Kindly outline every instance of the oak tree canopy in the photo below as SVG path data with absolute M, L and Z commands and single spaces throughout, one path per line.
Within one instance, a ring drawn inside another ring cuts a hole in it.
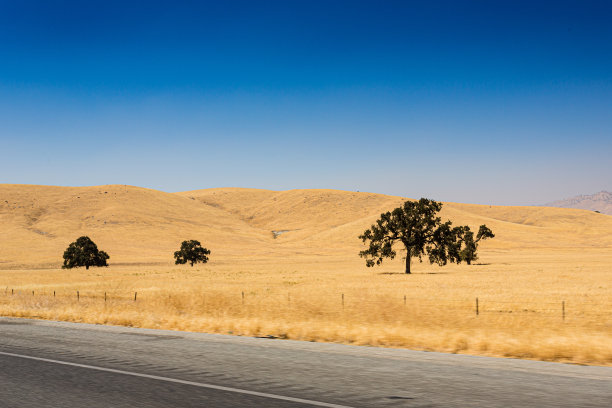
M 442 204 L 433 200 L 422 198 L 418 201 L 407 201 L 401 206 L 389 212 L 383 213 L 377 221 L 359 237 L 369 247 L 358 254 L 365 259 L 368 267 L 381 264 L 384 258 L 394 259 L 397 254 L 394 244 L 400 242 L 407 251 L 405 273 L 410 274 L 410 268 L 411 258 L 416 257 L 422 262 L 423 257 L 427 256 L 430 262 L 445 265 L 449 262 L 460 263 L 464 261 L 469 264 L 478 258 L 477 253 L 478 244 L 481 240 L 495 237 L 493 233 L 486 225 L 481 225 L 475 237 L 469 226 L 460 226 L 452 227 L 452 221 L 442 222 L 441 218 L 436 215 L 442 209 Z

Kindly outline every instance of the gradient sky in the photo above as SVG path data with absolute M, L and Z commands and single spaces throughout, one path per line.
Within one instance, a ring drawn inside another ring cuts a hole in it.
M 367 191 L 448 201 L 499 204 L 539 204 L 570 196 L 612 189 L 612 2 L 426 1 L 282 1 L 148 2 L 0 0 L 0 183 L 67 185 L 128 184 L 171 191 L 230 186 L 276 189 L 321 188 Z

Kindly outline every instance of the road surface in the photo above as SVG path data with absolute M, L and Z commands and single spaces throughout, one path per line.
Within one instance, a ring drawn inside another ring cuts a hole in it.
M 7 318 L 0 318 L 0 407 L 283 407 L 600 407 L 612 408 L 612 368 L 581 366 L 542 362 L 390 349 L 156 330 Z

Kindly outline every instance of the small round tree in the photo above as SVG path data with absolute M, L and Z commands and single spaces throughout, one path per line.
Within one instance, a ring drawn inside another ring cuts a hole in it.
M 84 266 L 88 269 L 91 266 L 108 266 L 107 261 L 109 259 L 109 255 L 104 251 L 99 251 L 96 244 L 87 236 L 82 236 L 68 246 L 63 255 L 64 261 L 62 268 L 67 269 Z
M 209 259 L 207 255 L 210 255 L 211 251 L 207 249 L 202 247 L 199 241 L 195 240 L 191 240 L 187 241 L 183 241 L 180 250 L 174 253 L 175 264 L 186 264 L 188 261 L 193 268 L 194 264 L 199 262 L 206 263 Z

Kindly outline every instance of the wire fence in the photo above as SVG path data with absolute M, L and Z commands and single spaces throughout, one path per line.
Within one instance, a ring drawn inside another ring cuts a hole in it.
M 528 299 L 500 300 L 484 297 L 457 299 L 432 299 L 416 297 L 410 297 L 406 295 L 396 297 L 359 295 L 345 293 L 329 294 L 322 303 L 321 296 L 311 299 L 303 294 L 287 292 L 280 294 L 258 293 L 252 290 L 233 293 L 215 291 L 200 293 L 201 298 L 198 304 L 202 312 L 213 312 L 215 307 L 226 307 L 229 303 L 233 308 L 246 309 L 251 306 L 260 307 L 267 302 L 270 306 L 291 309 L 317 310 L 317 313 L 360 313 L 364 310 L 391 309 L 395 312 L 401 311 L 410 312 L 426 310 L 475 317 L 496 315 L 501 316 L 531 316 L 541 318 L 551 318 L 563 321 L 571 319 L 590 319 L 612 328 L 612 302 L 574 301 L 536 301 Z M 146 291 L 142 292 L 85 290 L 26 290 L 6 287 L 4 291 L 5 301 L 31 299 L 62 302 L 105 304 L 110 302 L 136 306 L 145 302 L 167 301 L 193 295 L 177 292 Z M 223 296 L 223 302 L 209 300 Z

